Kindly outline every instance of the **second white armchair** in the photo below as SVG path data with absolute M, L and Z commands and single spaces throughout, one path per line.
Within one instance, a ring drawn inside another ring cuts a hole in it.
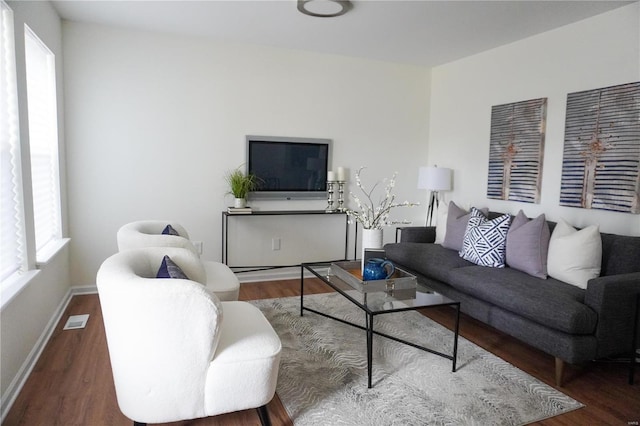
M 176 247 L 185 248 L 198 255 L 196 248 L 192 243 L 185 228 L 175 221 L 161 220 L 144 220 L 129 223 L 121 227 L 117 233 L 117 242 L 119 251 L 138 248 L 153 247 Z M 222 301 L 229 301 L 238 300 L 240 284 L 236 276 L 228 266 L 216 261 L 201 260 L 202 264 L 206 272 L 206 285 L 211 288 Z M 166 234 L 162 233 L 169 224 L 179 235 Z

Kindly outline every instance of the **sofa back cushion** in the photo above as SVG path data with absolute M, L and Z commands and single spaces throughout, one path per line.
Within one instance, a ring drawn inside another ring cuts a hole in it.
M 629 236 L 614 234 L 600 233 L 602 245 L 602 250 L 601 269 L 600 276 L 609 276 L 613 275 L 640 272 L 640 236 Z M 557 223 L 553 221 L 546 221 L 550 233 L 554 232 Z M 505 213 L 491 211 L 488 215 L 488 219 L 494 219 Z M 509 255 L 507 252 L 507 266 L 513 266 L 509 264 Z M 507 250 L 509 250 L 509 246 L 507 241 Z
M 602 270 L 601 275 L 605 276 L 630 273 L 640 272 L 640 237 L 618 235 L 602 233 Z

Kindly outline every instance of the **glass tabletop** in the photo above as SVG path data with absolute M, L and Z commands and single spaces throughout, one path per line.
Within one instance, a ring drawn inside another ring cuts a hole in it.
M 303 264 L 302 269 L 308 271 L 365 310 L 374 314 L 389 312 L 395 312 L 430 307 L 459 304 L 460 303 L 418 284 L 415 288 L 392 289 L 377 291 L 366 292 L 357 289 L 331 272 L 331 263 L 313 264 Z

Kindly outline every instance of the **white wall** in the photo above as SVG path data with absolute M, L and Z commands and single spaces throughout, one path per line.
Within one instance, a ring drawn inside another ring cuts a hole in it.
M 2 341 L 0 348 L 1 357 L 0 368 L 0 390 L 3 414 L 20 381 L 30 354 L 38 342 L 44 335 L 52 318 L 62 302 L 70 287 L 69 266 L 69 246 L 63 248 L 47 263 L 38 267 L 39 271 L 13 299 L 2 307 L 0 320 Z M 24 23 L 30 27 L 55 55 L 56 63 L 58 102 L 58 119 L 61 168 L 63 170 L 61 178 L 63 215 L 63 224 L 66 223 L 66 210 L 64 164 L 63 87 L 61 21 L 49 2 L 8 2 L 14 13 L 14 21 L 18 86 L 18 94 L 23 162 L 27 166 L 23 168 L 25 189 L 30 195 L 30 183 L 28 163 L 28 123 L 26 119 L 26 94 L 24 40 Z M 33 238 L 32 208 L 29 203 L 26 207 L 28 234 Z M 35 259 L 34 241 L 29 239 L 30 267 L 34 267 Z
M 640 81 L 640 5 L 637 3 L 558 29 L 432 69 L 431 108 L 429 143 L 429 163 L 454 169 L 454 191 L 446 197 L 465 204 L 488 206 L 493 210 L 515 213 L 520 209 L 531 216 L 544 212 L 553 221 L 561 217 L 576 226 L 600 223 L 601 231 L 640 236 L 640 215 L 573 208 L 559 206 L 566 98 L 568 93 Z M 543 97 L 548 97 L 546 137 L 542 180 L 541 203 L 537 205 L 486 199 L 491 109 L 495 105 Z
M 368 166 L 367 176 L 380 179 L 399 171 L 397 195 L 412 200 L 427 196 L 416 189 L 417 170 L 426 160 L 430 74 L 428 70 L 402 65 L 248 45 L 221 43 L 200 39 L 65 22 L 63 26 L 65 57 L 66 104 L 72 280 L 75 285 L 94 284 L 96 271 L 103 260 L 116 251 L 116 230 L 129 221 L 148 218 L 169 218 L 179 221 L 190 233 L 193 240 L 204 241 L 204 259 L 221 259 L 221 211 L 232 203 L 222 179 L 225 172 L 245 162 L 245 134 L 331 138 L 334 142 L 333 163 L 355 169 L 362 165 Z M 257 204 L 264 209 L 324 209 L 326 202 L 273 202 Z M 397 213 L 422 223 L 425 208 Z M 386 238 L 394 238 L 390 230 Z

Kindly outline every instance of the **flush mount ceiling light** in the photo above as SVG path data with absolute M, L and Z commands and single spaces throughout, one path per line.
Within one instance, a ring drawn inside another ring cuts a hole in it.
M 344 14 L 352 8 L 351 2 L 347 0 L 298 0 L 297 7 L 300 12 L 307 15 L 317 17 L 336 17 Z

